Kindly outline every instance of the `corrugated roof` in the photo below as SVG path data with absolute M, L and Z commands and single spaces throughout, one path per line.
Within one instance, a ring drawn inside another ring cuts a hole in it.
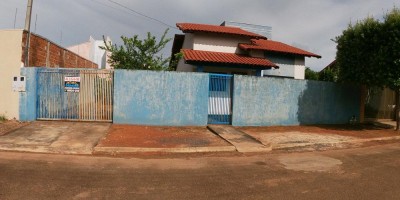
M 278 66 L 268 60 L 264 58 L 259 58 L 251 57 L 244 55 L 240 55 L 232 53 L 223 53 L 219 52 L 201 51 L 197 50 L 181 49 L 184 55 L 184 59 L 188 64 L 195 63 L 213 64 L 228 65 L 236 65 L 254 67 L 272 68 L 270 67 L 278 68 Z
M 301 49 L 285 44 L 284 43 L 270 40 L 266 40 L 262 39 L 256 40 L 252 39 L 254 40 L 251 40 L 252 44 L 239 44 L 239 48 L 246 50 L 260 50 L 276 52 L 293 54 L 297 55 L 301 55 L 309 57 L 314 57 L 321 58 L 321 56 Z
M 266 37 L 258 34 L 247 31 L 244 30 L 237 27 L 220 26 L 216 25 L 199 24 L 191 23 L 176 23 L 177 27 L 185 33 L 200 32 L 217 33 L 234 35 L 245 36 L 252 38 L 261 39 L 267 39 Z

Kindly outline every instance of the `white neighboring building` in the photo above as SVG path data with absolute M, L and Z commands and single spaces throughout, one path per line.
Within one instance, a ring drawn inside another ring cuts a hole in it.
M 243 29 L 243 30 L 258 34 L 264 36 L 269 39 L 272 39 L 272 27 L 268 26 L 251 24 L 238 22 L 230 21 L 225 21 L 220 25 L 222 26 L 237 27 Z
M 109 58 L 109 53 L 104 50 L 100 48 L 100 46 L 104 47 L 105 45 L 103 40 L 96 40 L 91 36 L 90 35 L 89 41 L 83 43 L 68 47 L 67 49 L 99 65 L 99 69 L 110 69 L 112 68 L 108 62 Z M 106 36 L 106 42 L 112 42 L 110 38 Z

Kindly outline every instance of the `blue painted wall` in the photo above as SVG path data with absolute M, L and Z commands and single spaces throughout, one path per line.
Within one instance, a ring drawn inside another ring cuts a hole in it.
M 256 77 L 235 75 L 234 80 L 234 88 L 233 109 L 232 124 L 235 126 L 260 126 L 283 125 L 316 124 L 334 124 L 347 123 L 354 114 L 358 118 L 359 114 L 360 92 L 359 87 L 355 87 L 325 82 L 276 78 Z
M 236 126 L 260 126 L 283 125 L 314 124 L 330 124 L 347 123 L 353 115 L 359 117 L 360 89 L 356 87 L 324 82 L 300 80 L 234 75 L 232 124 Z M 203 126 L 207 124 L 209 75 L 200 73 L 164 72 L 145 71 L 115 70 L 114 79 L 114 113 L 113 122 L 119 124 L 130 124 L 180 126 L 186 125 Z M 37 72 L 41 68 L 21 68 L 21 75 L 26 77 L 26 92 L 20 92 L 20 121 L 31 121 L 36 120 L 37 98 Z
M 37 99 L 36 82 L 37 76 L 36 78 L 38 68 L 34 67 L 31 67 L 27 68 L 21 68 L 21 76 L 26 76 L 26 92 L 20 92 L 19 105 L 19 119 L 22 121 L 32 121 L 36 120 L 36 111 L 37 105 L 36 107 Z
M 114 77 L 114 115 L 113 122 L 119 124 L 133 124 L 156 125 L 176 126 L 191 125 L 203 126 L 207 124 L 208 92 L 209 79 L 208 74 L 198 73 L 162 72 L 130 70 L 115 70 Z

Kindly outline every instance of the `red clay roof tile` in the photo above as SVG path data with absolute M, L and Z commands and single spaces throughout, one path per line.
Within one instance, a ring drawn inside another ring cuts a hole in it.
M 176 23 L 177 27 L 185 33 L 200 32 L 218 33 L 234 35 L 245 36 L 252 38 L 261 39 L 267 39 L 266 37 L 258 34 L 247 31 L 244 30 L 236 27 L 221 26 L 215 25 L 199 24 L 189 23 Z
M 225 53 L 217 52 L 203 51 L 186 49 L 182 49 L 184 56 L 185 61 L 190 64 L 191 63 L 209 63 L 227 65 L 238 65 L 254 67 L 272 68 L 270 67 L 278 68 L 278 66 L 268 60 L 264 58 L 259 58 L 251 57 L 244 55 L 240 55 L 232 53 Z
M 252 44 L 239 44 L 239 48 L 246 50 L 260 50 L 276 52 L 293 54 L 298 55 L 300 55 L 310 57 L 314 57 L 321 58 L 321 56 L 301 49 L 285 44 L 280 42 L 269 40 L 259 39 L 261 40 L 256 40 L 252 39 Z

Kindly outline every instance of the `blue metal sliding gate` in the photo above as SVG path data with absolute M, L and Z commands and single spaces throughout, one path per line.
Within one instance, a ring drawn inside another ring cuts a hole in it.
M 94 70 L 72 69 L 47 69 L 45 68 L 38 71 L 37 78 L 37 93 L 38 97 L 37 102 L 37 120 L 67 120 L 90 121 L 96 121 L 111 122 L 113 115 L 113 71 L 107 70 Z
M 233 79 L 233 75 L 217 74 L 210 74 L 209 91 L 208 117 L 208 124 L 231 124 L 232 118 L 232 93 Z

